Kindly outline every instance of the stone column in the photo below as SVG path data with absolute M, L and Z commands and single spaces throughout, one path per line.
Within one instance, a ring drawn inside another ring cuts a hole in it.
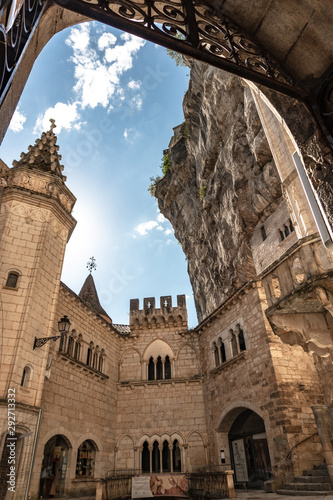
M 114 447 L 114 470 L 116 470 L 117 461 L 117 457 L 118 447 Z
M 163 466 L 162 457 L 163 445 L 161 444 L 159 444 L 158 449 L 159 449 L 160 459 L 160 473 L 163 473 Z
M 162 378 L 164 381 L 165 377 L 165 358 L 163 358 L 162 363 Z
M 153 360 L 154 366 L 154 380 L 156 380 L 156 372 L 157 360 Z
M 239 333 L 237 332 L 235 332 L 236 343 L 237 347 L 237 354 L 241 353 L 240 352 L 239 339 L 238 337 Z
M 170 465 L 170 472 L 173 473 L 173 444 L 171 443 L 169 443 L 169 449 Z
M 150 473 L 152 473 L 152 456 L 153 446 L 151 445 L 149 445 L 148 450 L 149 448 L 150 460 Z
M 321 441 L 324 457 L 327 465 L 329 476 L 333 482 L 333 402 L 328 405 L 317 405 L 312 407 L 316 422 L 319 436 Z
M 187 451 L 188 445 L 186 444 L 179 444 L 179 445 L 181 452 L 181 466 L 182 472 L 191 472 L 188 470 L 187 457 Z

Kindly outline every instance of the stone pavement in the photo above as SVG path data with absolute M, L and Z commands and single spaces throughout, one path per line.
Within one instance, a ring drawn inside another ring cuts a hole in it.
M 267 493 L 262 490 L 236 490 L 236 499 L 239 500 L 304 500 L 304 498 L 311 500 L 323 500 L 323 498 L 328 498 L 330 497 L 316 496 L 317 495 L 304 497 L 300 495 L 301 496 L 294 496 L 278 495 L 274 493 Z M 95 496 L 90 496 L 88 497 L 67 497 L 63 499 L 57 499 L 60 500 L 95 500 Z
M 267 493 L 262 490 L 235 490 L 236 494 L 236 499 L 243 500 L 304 500 L 304 498 L 311 500 L 323 500 L 324 497 L 328 499 L 333 497 L 327 496 L 316 496 L 318 495 L 308 496 L 305 497 L 301 495 L 294 496 L 292 495 L 279 495 L 275 493 Z

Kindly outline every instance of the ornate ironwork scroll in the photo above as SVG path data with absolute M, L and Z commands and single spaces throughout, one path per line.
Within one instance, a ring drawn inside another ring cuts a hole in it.
M 39 20 L 45 6 L 46 0 L 0 0 L 0 105 L 10 85 L 15 70 Z
M 45 345 L 48 341 L 52 340 L 55 341 L 60 338 L 61 338 L 61 335 L 57 336 L 41 338 L 37 338 L 35 337 L 34 345 L 33 346 L 33 351 L 35 348 L 39 348 Z
M 225 17 L 221 18 L 200 0 L 55 0 L 59 5 L 104 23 L 131 33 L 186 55 L 206 62 L 210 64 L 296 98 L 301 98 L 306 95 L 303 90 L 296 85 L 282 68 L 274 61 L 247 35 L 241 31 L 239 27 Z

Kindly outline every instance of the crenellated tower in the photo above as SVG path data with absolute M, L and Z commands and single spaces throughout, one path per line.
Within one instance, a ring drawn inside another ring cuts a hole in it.
M 139 299 L 130 299 L 130 326 L 131 332 L 138 337 L 140 331 L 149 328 L 149 329 L 160 328 L 174 329 L 176 326 L 181 331 L 187 330 L 187 316 L 186 299 L 185 295 L 177 295 L 177 306 L 173 307 L 172 304 L 172 296 L 160 296 L 160 308 L 156 308 L 155 299 L 154 297 L 144 298 L 143 305 L 143 309 L 139 309 Z

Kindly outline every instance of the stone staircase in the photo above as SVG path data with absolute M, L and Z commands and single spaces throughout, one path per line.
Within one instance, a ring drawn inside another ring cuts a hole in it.
M 331 481 L 328 473 L 326 464 L 315 466 L 313 470 L 307 470 L 303 471 L 303 476 L 295 477 L 292 483 L 287 483 L 283 484 L 281 489 L 275 493 L 282 495 L 309 497 L 318 496 L 326 496 L 333 495 L 333 490 Z

